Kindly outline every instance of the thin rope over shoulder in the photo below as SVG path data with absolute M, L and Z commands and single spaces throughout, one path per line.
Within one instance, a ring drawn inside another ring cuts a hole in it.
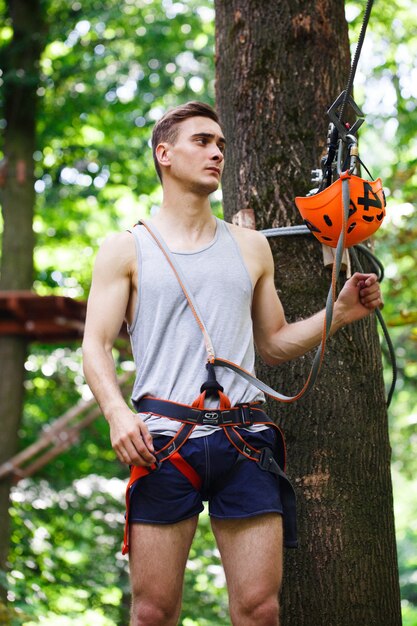
M 186 286 L 186 280 L 181 269 L 175 261 L 168 247 L 163 239 L 157 231 L 155 227 L 148 222 L 142 219 L 137 222 L 144 226 L 156 243 L 164 255 L 176 277 L 181 287 L 204 338 L 206 349 L 210 362 L 213 362 L 215 356 L 214 349 L 211 339 L 198 308 L 197 304 Z

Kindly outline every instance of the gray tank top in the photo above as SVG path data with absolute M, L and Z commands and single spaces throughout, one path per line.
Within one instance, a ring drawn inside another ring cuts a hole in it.
M 131 399 L 135 401 L 146 395 L 191 405 L 200 392 L 200 387 L 207 377 L 206 365 L 207 357 L 202 334 L 173 272 L 163 254 L 144 227 L 137 225 L 132 230 L 136 242 L 138 271 L 138 298 L 134 319 L 128 328 L 137 373 Z M 216 218 L 217 225 L 214 239 L 204 248 L 190 252 L 172 252 L 186 278 L 213 343 L 216 356 L 235 362 L 254 374 L 254 348 L 251 311 L 253 290 L 251 280 L 237 244 L 226 222 Z M 223 368 L 216 368 L 216 377 L 233 404 L 265 400 L 263 394 L 248 382 L 233 372 Z M 141 414 L 151 432 L 173 436 L 180 426 L 179 422 L 149 414 Z M 197 426 L 192 433 L 193 437 L 210 434 L 219 428 L 211 426 Z M 218 405 L 217 399 L 207 399 L 205 406 L 214 407 Z

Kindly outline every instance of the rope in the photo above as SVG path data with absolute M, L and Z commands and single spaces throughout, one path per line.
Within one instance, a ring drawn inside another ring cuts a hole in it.
M 384 278 L 384 267 L 381 261 L 365 246 L 361 244 L 354 245 L 354 250 L 359 250 L 363 255 L 367 257 L 373 268 L 378 278 L 378 281 L 381 282 Z M 357 258 L 356 254 L 353 249 L 352 251 L 355 255 L 355 261 Z M 356 266 L 360 267 L 359 260 Z
M 145 227 L 148 232 L 162 252 L 175 275 L 180 285 L 189 305 L 195 319 L 203 335 L 203 336 L 210 363 L 214 358 L 214 348 L 209 334 L 195 300 L 191 297 L 191 293 L 189 289 L 187 289 L 187 281 L 181 269 L 174 259 L 169 249 L 154 225 L 152 227 L 150 223 L 142 219 L 137 222 Z
M 308 227 L 304 225 L 295 225 L 293 226 L 281 227 L 266 229 L 259 231 L 268 238 L 279 236 L 301 235 L 312 234 Z
M 380 310 L 376 309 L 377 318 L 381 326 L 388 348 L 392 371 L 392 378 L 390 387 L 387 396 L 387 408 L 390 406 L 396 385 L 398 373 L 395 351 L 393 344 L 386 325 Z M 383 280 L 383 267 L 378 258 L 374 255 L 363 245 L 356 246 L 371 262 L 376 269 L 377 267 L 377 275 L 379 274 L 379 280 Z M 359 260 L 356 250 L 353 247 L 351 250 L 352 258 L 360 272 L 365 272 Z M 382 268 L 382 272 L 378 271 Z
M 368 0 L 367 3 L 359 37 L 353 61 L 349 73 L 346 89 L 342 92 L 343 98 L 338 117 L 341 124 L 343 124 L 343 117 L 348 99 L 353 88 L 353 84 L 357 68 L 358 63 L 362 49 L 366 31 L 368 25 L 373 4 L 373 0 Z M 338 147 L 339 135 L 339 130 L 335 124 L 328 139 L 328 149 L 327 156 L 322 159 L 322 166 L 323 176 L 318 189 L 319 192 L 330 185 L 332 181 L 332 167 Z
M 368 0 L 366 7 L 364 16 L 358 41 L 353 61 L 351 66 L 347 84 L 343 101 L 341 107 L 339 117 L 340 121 L 343 122 L 343 116 L 345 109 L 348 97 L 353 88 L 353 84 L 357 68 L 358 63 L 362 49 L 366 31 L 368 25 L 371 12 L 373 4 L 373 0 Z

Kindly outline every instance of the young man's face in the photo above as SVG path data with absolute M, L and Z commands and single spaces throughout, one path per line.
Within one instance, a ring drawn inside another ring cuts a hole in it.
M 218 188 L 223 170 L 225 141 L 221 128 L 215 121 L 204 117 L 191 117 L 178 125 L 178 135 L 174 144 L 164 143 L 165 149 L 166 167 L 163 167 L 163 177 L 167 176 L 172 178 L 189 190 L 200 195 L 208 195 Z

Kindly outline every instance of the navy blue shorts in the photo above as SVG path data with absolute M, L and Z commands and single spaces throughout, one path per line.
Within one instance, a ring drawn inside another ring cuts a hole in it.
M 258 463 L 244 457 L 229 441 L 223 431 L 217 431 L 211 435 L 190 439 L 181 447 L 180 454 L 195 470 L 202 480 L 201 490 L 196 490 L 191 483 L 169 460 L 162 463 L 157 470 L 139 479 L 131 488 L 129 522 L 168 524 L 175 523 L 197 515 L 204 509 L 203 502 L 208 501 L 210 516 L 222 519 L 245 518 L 272 512 L 282 514 L 283 510 L 281 501 L 279 483 L 275 475 L 258 467 Z M 255 448 L 274 447 L 276 432 L 272 427 L 255 433 L 242 431 L 245 440 Z M 157 451 L 171 439 L 171 437 L 155 436 L 154 445 Z

